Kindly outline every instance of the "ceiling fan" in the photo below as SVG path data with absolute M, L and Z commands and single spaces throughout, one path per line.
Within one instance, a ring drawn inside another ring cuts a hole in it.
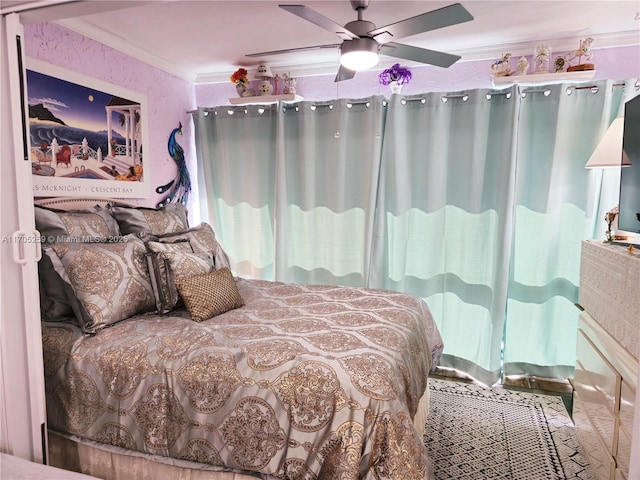
M 380 53 L 390 56 L 447 68 L 461 58 L 460 56 L 398 43 L 393 40 L 473 20 L 473 16 L 459 3 L 454 4 L 400 21 L 377 29 L 373 23 L 363 19 L 363 13 L 369 5 L 369 0 L 350 0 L 351 6 L 357 13 L 357 20 L 342 26 L 310 8 L 303 5 L 278 5 L 283 9 L 335 34 L 344 41 L 338 44 L 322 45 L 264 52 L 246 55 L 250 57 L 259 57 L 305 50 L 328 48 L 340 48 L 340 64 L 335 82 L 352 79 L 357 71 L 369 69 L 377 64 Z

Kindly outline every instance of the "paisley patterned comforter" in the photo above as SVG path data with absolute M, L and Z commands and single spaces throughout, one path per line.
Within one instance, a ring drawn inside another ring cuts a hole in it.
M 127 449 L 209 464 L 223 468 L 265 473 L 287 479 L 426 479 L 427 461 L 424 444 L 411 422 L 431 370 L 436 365 L 442 350 L 442 341 L 425 302 L 415 297 L 394 292 L 347 287 L 307 286 L 253 280 L 237 281 L 245 306 L 200 323 L 193 322 L 183 309 L 165 315 L 147 314 L 130 318 L 91 336 L 84 336 L 75 324 L 45 323 L 43 330 L 48 420 L 48 428 Z

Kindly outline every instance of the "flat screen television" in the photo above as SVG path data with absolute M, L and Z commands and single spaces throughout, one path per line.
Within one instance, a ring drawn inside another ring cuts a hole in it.
M 625 103 L 623 142 L 623 150 L 620 163 L 631 164 L 621 169 L 619 200 L 618 229 L 629 232 L 640 233 L 640 94 Z M 628 160 L 623 160 L 626 154 Z

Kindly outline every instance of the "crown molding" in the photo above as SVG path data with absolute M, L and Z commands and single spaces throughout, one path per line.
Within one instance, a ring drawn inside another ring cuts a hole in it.
M 102 29 L 96 27 L 78 18 L 60 20 L 53 22 L 66 28 L 121 52 L 168 73 L 193 83 L 195 83 L 196 75 L 167 61 L 145 50 L 141 49 L 127 41 Z
M 158 56 L 139 48 L 127 41 L 102 29 L 96 27 L 78 18 L 54 21 L 59 25 L 128 55 L 156 68 L 197 85 L 228 82 L 229 76 L 229 71 L 222 72 L 216 71 L 201 73 L 190 71 L 166 61 Z M 544 42 L 552 49 L 552 54 L 568 52 L 577 48 L 584 36 L 578 37 L 569 37 L 531 42 L 523 42 L 487 47 L 473 48 L 451 52 L 462 56 L 460 62 L 484 60 L 495 60 L 508 52 L 515 56 L 524 56 L 531 55 L 536 45 Z M 298 77 L 321 75 L 335 75 L 338 69 L 338 55 L 335 61 L 301 65 L 280 63 L 276 61 L 270 61 L 272 69 L 285 72 L 289 72 Z M 602 35 L 593 35 L 594 43 L 593 50 L 618 47 L 638 45 L 638 31 L 633 31 Z M 391 64 L 395 60 L 382 60 L 377 67 L 384 68 L 386 64 Z M 416 66 L 422 65 L 414 62 L 405 62 L 409 65 Z

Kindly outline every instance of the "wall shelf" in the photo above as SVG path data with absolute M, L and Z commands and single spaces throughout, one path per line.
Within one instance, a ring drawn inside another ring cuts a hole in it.
M 280 101 L 285 102 L 295 102 L 303 100 L 303 97 L 296 94 L 282 94 L 278 95 L 268 95 L 245 97 L 238 97 L 230 98 L 229 100 L 232 105 L 257 104 L 270 104 L 275 103 Z
M 510 76 L 492 77 L 493 86 L 510 86 L 514 84 L 525 85 L 537 85 L 558 83 L 567 82 L 586 82 L 592 79 L 596 72 L 595 70 L 588 70 L 586 71 L 547 73 L 535 73 L 519 76 Z

